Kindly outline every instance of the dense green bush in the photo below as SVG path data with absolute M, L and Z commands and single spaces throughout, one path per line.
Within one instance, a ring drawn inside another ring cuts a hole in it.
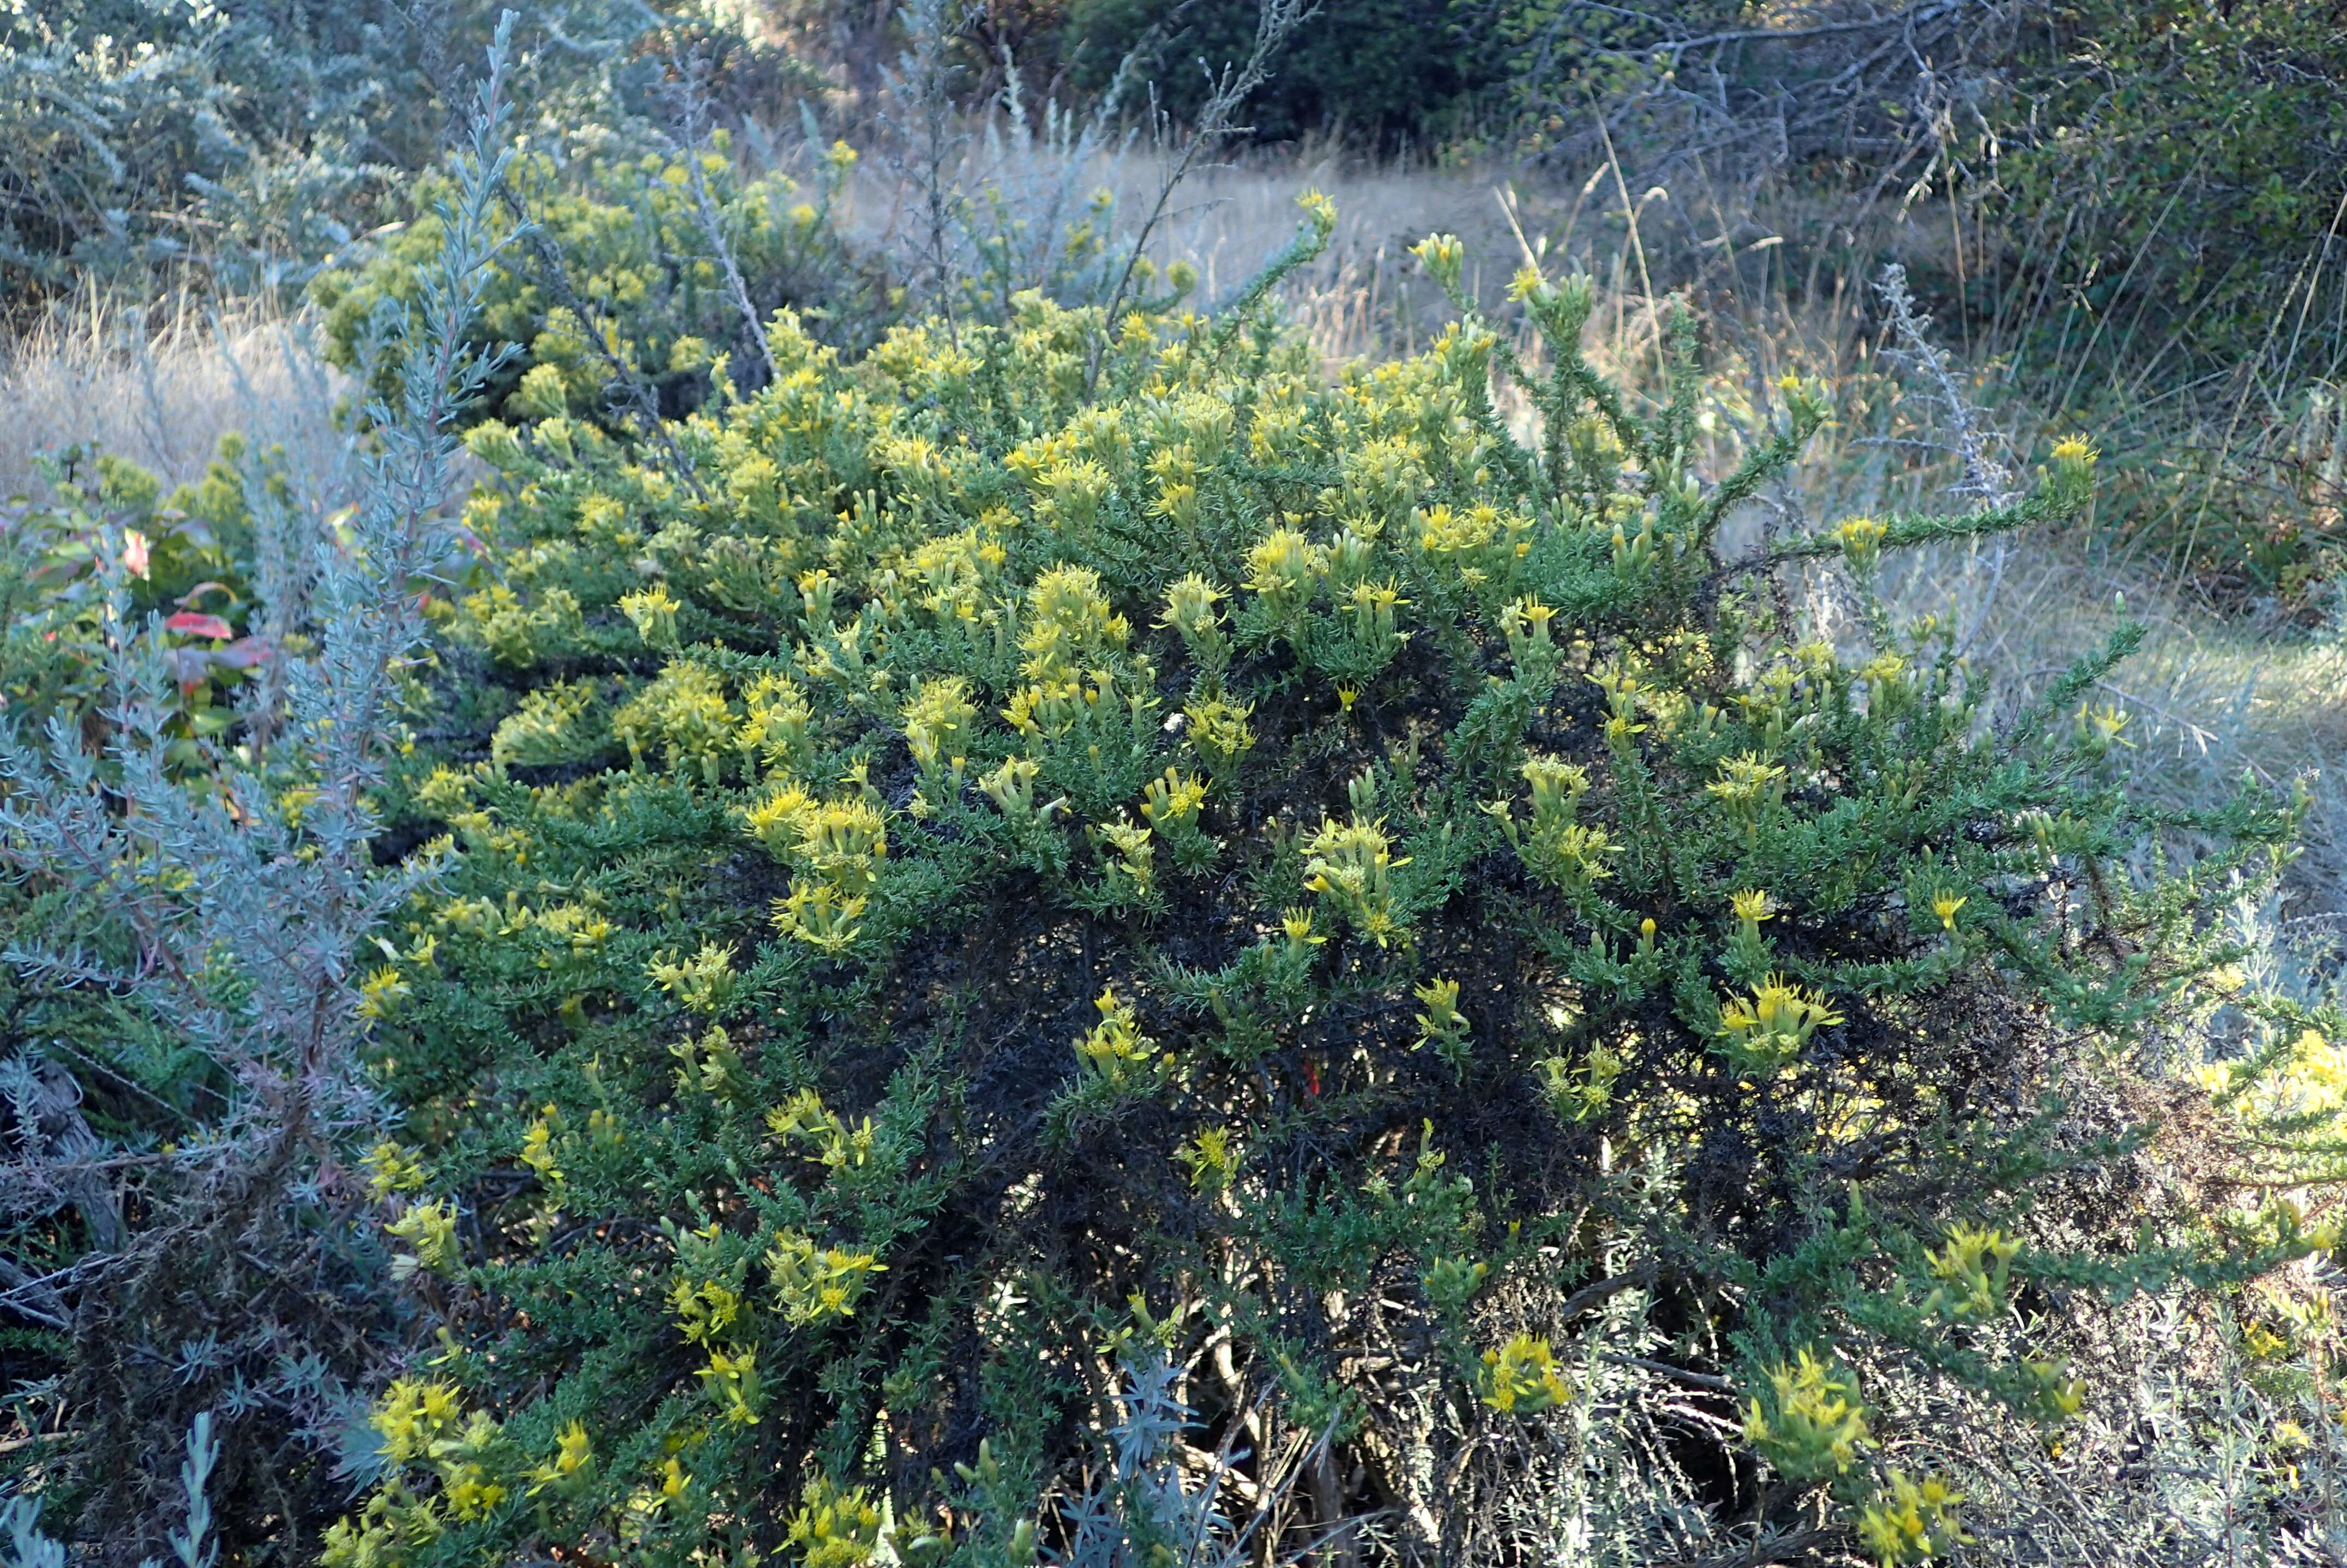
M 77 274 L 163 276 L 231 261 L 216 231 L 225 222 L 261 251 L 322 254 L 346 241 L 385 188 L 386 160 L 431 151 L 439 129 L 397 6 L 325 6 L 280 0 L 225 7 L 159 7 L 106 0 L 72 1 L 0 13 L 0 91 L 13 109 L 0 128 L 0 270 L 12 308 L 68 286 Z M 405 44 L 410 70 L 395 77 L 389 59 Z
M 670 425 L 674 455 L 566 414 L 472 428 L 488 577 L 443 605 L 438 698 L 384 804 L 446 876 L 392 922 L 364 989 L 376 1078 L 404 1119 L 368 1160 L 389 1239 L 435 1342 L 375 1407 L 367 1499 L 333 1535 L 329 1563 L 485 1563 L 551 1553 L 638 1562 L 1205 1562 L 1330 1548 L 1498 1560 L 1577 1529 L 1626 1562 L 1717 1551 L 1734 1520 L 1909 1563 L 1955 1542 L 1963 1475 L 1911 1473 L 1890 1453 L 1939 1389 L 1971 1389 L 2045 1430 L 2127 1389 L 2073 1381 L 2061 1358 L 2102 1300 L 2242 1277 L 2329 1243 L 2286 1206 L 2193 1209 L 2148 1156 L 2150 1086 L 2234 954 L 2210 910 L 2271 875 L 2291 813 L 2256 794 L 2200 817 L 2149 815 L 2101 781 L 2125 715 L 2079 703 L 2126 640 L 1991 730 L 1942 624 L 1892 625 L 1866 590 L 1883 552 L 2072 515 L 2089 495 L 2093 453 L 2066 442 L 2025 501 L 1974 517 L 1860 518 L 1726 559 L 1721 524 L 1826 417 L 1821 390 L 1795 382 L 1732 473 L 1702 477 L 1693 323 L 1679 318 L 1668 405 L 1635 413 L 1579 356 L 1589 285 L 1524 278 L 1517 291 L 1553 368 L 1526 365 L 1474 314 L 1418 358 L 1322 380 L 1252 295 L 1224 319 L 1066 311 L 1030 295 L 1004 326 L 908 324 L 852 361 L 777 318 L 774 384 Z M 1851 647 L 1801 641 L 1772 577 L 1799 559 L 1839 561 L 1862 610 Z M 1493 366 L 1530 392 L 1546 434 L 1521 446 L 1492 412 Z M 1456 241 L 1420 252 L 1455 284 Z M 1286 266 L 1327 240 L 1325 203 Z M 1633 1375 L 1674 1397 L 1619 1403 Z
M 267 484 L 283 482 L 241 438 L 230 437 L 201 483 L 165 493 L 156 477 L 110 455 L 77 448 L 51 456 L 46 464 L 48 497 L 38 505 L 18 498 L 4 512 L 6 548 L 0 561 L 0 694 L 17 723 L 36 730 L 52 718 L 84 719 L 101 701 L 109 585 L 102 555 L 112 528 L 132 616 L 162 621 L 178 683 L 176 761 L 186 766 L 201 764 L 200 742 L 224 734 L 234 718 L 228 697 L 261 658 L 249 621 L 254 526 L 240 472 L 250 461 Z
M 764 384 L 768 367 L 724 272 L 728 258 L 742 279 L 748 304 L 761 318 L 787 304 L 853 342 L 873 326 L 878 280 L 843 243 L 831 208 L 856 155 L 840 142 L 819 166 L 813 192 L 784 174 L 740 179 L 723 132 L 701 153 L 698 189 L 686 155 L 627 156 L 620 144 L 562 164 L 548 156 L 517 162 L 497 240 L 511 251 L 473 329 L 479 343 L 518 344 L 473 415 L 500 411 L 516 421 L 567 412 L 644 435 L 698 404 L 719 375 L 752 388 Z M 367 373 L 378 392 L 395 384 L 398 356 L 374 352 L 367 329 L 383 298 L 412 302 L 422 260 L 437 252 L 444 183 L 427 174 L 411 195 L 416 218 L 360 270 L 323 273 L 312 285 L 312 298 L 325 309 L 329 359 L 343 369 Z
M 2185 367 L 2240 363 L 2293 346 L 2265 344 L 2286 295 L 2321 282 L 2306 276 L 2304 264 L 2339 221 L 2347 161 L 2346 18 L 2321 8 L 2263 4 L 2115 5 L 2084 1 L 2060 8 L 2047 61 L 2022 82 L 2004 110 L 2012 149 L 1997 172 L 2022 215 L 2050 233 L 2035 241 L 2106 330 L 2151 348 L 2180 332 L 2179 356 Z M 2336 334 L 2336 323 L 2311 331 Z
M 2000 270 L 1973 282 L 1975 316 L 2014 323 L 2014 365 L 2034 390 L 2116 431 L 2125 426 L 2141 455 L 2125 467 L 2114 513 L 2143 548 L 2231 596 L 2277 595 L 2300 603 L 2347 545 L 2336 407 L 2347 329 L 2347 281 L 2339 271 L 2347 182 L 2347 17 L 2332 9 L 2264 3 L 2138 5 L 2084 0 L 2054 8 L 2049 32 L 2032 42 L 1987 129 L 2004 145 L 1993 198 L 2004 221 Z

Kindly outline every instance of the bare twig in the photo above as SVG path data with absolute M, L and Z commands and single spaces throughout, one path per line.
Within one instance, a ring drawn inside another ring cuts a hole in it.
M 764 373 L 764 384 L 772 384 L 779 376 L 764 325 L 750 295 L 708 186 L 704 167 L 710 124 L 710 108 L 705 81 L 705 63 L 695 54 L 674 61 L 681 137 L 676 138 L 677 155 L 686 167 L 689 186 L 704 236 L 723 272 L 731 297 Z
M 1262 0 L 1255 37 L 1249 56 L 1243 64 L 1225 64 L 1218 74 L 1200 61 L 1212 88 L 1189 132 L 1176 139 L 1169 115 L 1153 106 L 1152 136 L 1161 156 L 1158 188 L 1149 212 L 1133 240 L 1116 285 L 1110 293 L 1103 320 L 1103 335 L 1114 333 L 1117 317 L 1154 232 L 1166 215 L 1175 191 L 1201 166 L 1201 160 L 1247 129 L 1235 118 L 1248 97 L 1270 77 L 1272 60 L 1296 29 L 1319 12 L 1319 0 Z M 1088 370 L 1088 385 L 1097 380 L 1104 341 L 1095 340 Z
M 1922 374 L 1944 410 L 1951 438 L 1963 468 L 1963 478 L 1950 488 L 1952 494 L 1973 498 L 1988 509 L 2011 506 L 2022 494 L 2010 471 L 1993 455 L 1992 435 L 1958 384 L 1945 353 L 1929 338 L 1930 318 L 1916 312 L 1901 264 L 1886 265 L 1875 286 L 1900 345 L 1893 353 L 1897 361 Z M 1958 657 L 1971 651 L 1990 620 L 2011 555 L 2011 536 L 2001 532 L 1989 548 L 1989 579 L 1970 624 L 1955 646 Z
M 1614 1364 L 1633 1367 L 1654 1373 L 1676 1382 L 1712 1392 L 1733 1396 L 1738 1392 L 1736 1385 L 1728 1379 L 1680 1368 L 1663 1362 L 1643 1358 L 1606 1354 L 1602 1358 Z

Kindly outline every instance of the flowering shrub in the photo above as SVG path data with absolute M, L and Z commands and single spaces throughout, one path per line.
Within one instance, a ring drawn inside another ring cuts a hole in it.
M 1786 382 L 1778 421 L 1727 473 L 1701 473 L 1694 323 L 1678 320 L 1668 402 L 1639 411 L 1579 356 L 1590 289 L 1526 275 L 1517 288 L 1547 363 L 1527 364 L 1473 311 L 1417 358 L 1323 379 L 1251 292 L 1225 317 L 1071 311 L 1026 296 L 1005 325 L 907 324 L 852 362 L 778 315 L 772 381 L 631 443 L 553 403 L 471 428 L 489 569 L 441 608 L 440 723 L 400 765 L 389 809 L 450 871 L 387 927 L 369 1000 L 375 1073 L 405 1121 L 375 1157 L 383 1221 L 438 1347 L 376 1409 L 378 1481 L 330 1540 L 329 1563 L 487 1563 L 559 1547 L 631 1561 L 1013 1562 L 1096 1539 L 1123 1451 L 1171 1452 L 1126 1389 L 1177 1370 L 1200 1462 L 1114 1504 L 1138 1541 L 1226 1471 L 1279 1551 L 1382 1508 L 1411 1553 L 1471 1545 L 1544 1421 L 1567 1430 L 1615 1366 L 1636 1364 L 1696 1391 L 1712 1480 L 1653 1459 L 1653 1532 L 1696 1504 L 1767 1522 L 1821 1488 L 1834 1540 L 1903 1563 L 1962 1539 L 1958 1482 L 1877 1462 L 1903 1412 L 1869 1403 L 1882 1370 L 1971 1388 L 2049 1425 L 2077 1405 L 2058 1368 L 2069 1303 L 2258 1271 L 2327 1239 L 2279 1208 L 2225 1230 L 2180 1214 L 2141 1163 L 2129 1053 L 2230 956 L 2206 908 L 2267 873 L 2291 812 L 2258 796 L 2202 820 L 2150 819 L 2106 785 L 2076 705 L 2123 641 L 1994 730 L 1975 709 L 1948 625 L 1892 623 L 1866 589 L 1882 554 L 2074 513 L 2090 493 L 2092 454 L 2066 447 L 2025 499 L 1998 512 L 1858 521 L 1730 557 L 1722 526 L 1829 415 L 1821 388 Z M 1782 563 L 1840 559 L 1865 612 L 1855 646 L 1802 640 L 1769 587 Z M 1529 392 L 1541 423 L 1527 446 L 1493 412 L 1494 367 Z M 2132 875 L 2145 844 L 2189 829 L 2198 857 Z M 1458 242 L 1433 239 L 1419 255 L 1455 287 Z M 1286 267 L 1327 240 L 1319 202 Z
M 781 174 L 739 179 L 723 131 L 709 149 L 690 156 L 610 151 L 577 160 L 591 173 L 569 173 L 549 156 L 518 160 L 499 236 L 507 259 L 473 328 L 478 342 L 518 345 L 474 415 L 502 412 L 511 421 L 565 414 L 613 423 L 636 413 L 677 415 L 706 395 L 714 373 L 755 384 L 765 372 L 710 232 L 712 222 L 759 310 L 790 304 L 825 317 L 852 335 L 863 323 L 869 282 L 831 223 L 833 200 L 855 157 L 843 143 L 817 164 L 814 190 Z M 345 370 L 371 367 L 378 390 L 393 384 L 398 355 L 369 345 L 365 330 L 382 297 L 411 302 L 421 261 L 436 253 L 443 239 L 435 209 L 446 193 L 440 176 L 424 175 L 409 198 L 419 214 L 361 270 L 322 273 L 310 291 L 325 311 L 329 359 Z

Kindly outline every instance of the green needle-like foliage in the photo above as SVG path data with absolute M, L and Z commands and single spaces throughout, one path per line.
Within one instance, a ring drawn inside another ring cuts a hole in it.
M 1828 1488 L 1834 1539 L 1901 1562 L 1959 1538 L 1952 1487 L 1876 1467 L 1899 1416 L 1866 1403 L 1885 1368 L 1969 1385 L 2052 1420 L 2077 1394 L 1989 1333 L 2028 1307 L 2048 1347 L 2098 1296 L 2249 1276 L 2321 1242 L 2279 1211 L 2227 1229 L 2183 1221 L 2139 1149 L 2142 1045 L 2230 955 L 2209 912 L 2270 874 L 2291 809 L 2257 795 L 2195 822 L 2147 819 L 2109 785 L 2074 707 L 2120 647 L 2001 730 L 1977 710 L 1945 624 L 1894 625 L 1865 589 L 1881 551 L 2075 512 L 2091 492 L 2091 453 L 2066 450 L 2026 501 L 1991 516 L 1854 523 L 1746 559 L 1720 543 L 1737 500 L 1786 469 L 1828 415 L 1823 390 L 1792 382 L 1738 471 L 1698 472 L 1696 323 L 1677 318 L 1669 398 L 1649 412 L 1580 356 L 1590 289 L 1527 276 L 1518 288 L 1542 349 L 1520 357 L 1473 312 L 1417 358 L 1325 378 L 1260 302 L 1221 320 L 1139 313 L 1114 323 L 1027 296 L 1006 325 L 908 324 L 851 363 L 778 316 L 772 383 L 630 442 L 567 412 L 474 427 L 485 571 L 440 606 L 445 722 L 404 763 L 393 813 L 453 869 L 393 922 L 371 999 L 375 1071 L 405 1122 L 374 1158 L 384 1210 L 435 1348 L 375 1410 L 380 1480 L 333 1537 L 332 1564 L 491 1563 L 574 1547 L 600 1561 L 1010 1562 L 1099 1539 L 1112 1493 L 1132 1550 L 1213 1556 L 1256 1510 L 1264 1548 L 1292 1553 L 1347 1516 L 1391 1508 L 1394 1551 L 1432 1557 L 1471 1538 L 1515 1433 L 1568 1416 L 1618 1347 L 1715 1400 L 1716 1481 L 1655 1477 L 1730 1517 Z M 1184 1481 L 1141 1498 L 1128 1383 L 1170 1363 L 1204 1454 L 1228 1431 L 1246 1481 L 1169 1534 Z M 1778 620 L 1767 573 L 1813 555 L 1842 557 L 1866 613 L 1843 646 Z M 1493 410 L 1495 366 L 1530 395 L 1541 433 L 1522 445 Z M 1330 231 L 1317 202 L 1294 265 Z M 2193 859 L 2144 855 L 2189 829 Z M 1455 283 L 1457 244 L 1420 251 Z

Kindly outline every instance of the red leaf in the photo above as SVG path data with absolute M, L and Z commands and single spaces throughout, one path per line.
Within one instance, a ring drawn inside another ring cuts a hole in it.
M 227 640 L 235 637 L 233 628 L 220 617 L 191 611 L 182 611 L 170 616 L 164 624 L 170 630 L 219 640 Z

